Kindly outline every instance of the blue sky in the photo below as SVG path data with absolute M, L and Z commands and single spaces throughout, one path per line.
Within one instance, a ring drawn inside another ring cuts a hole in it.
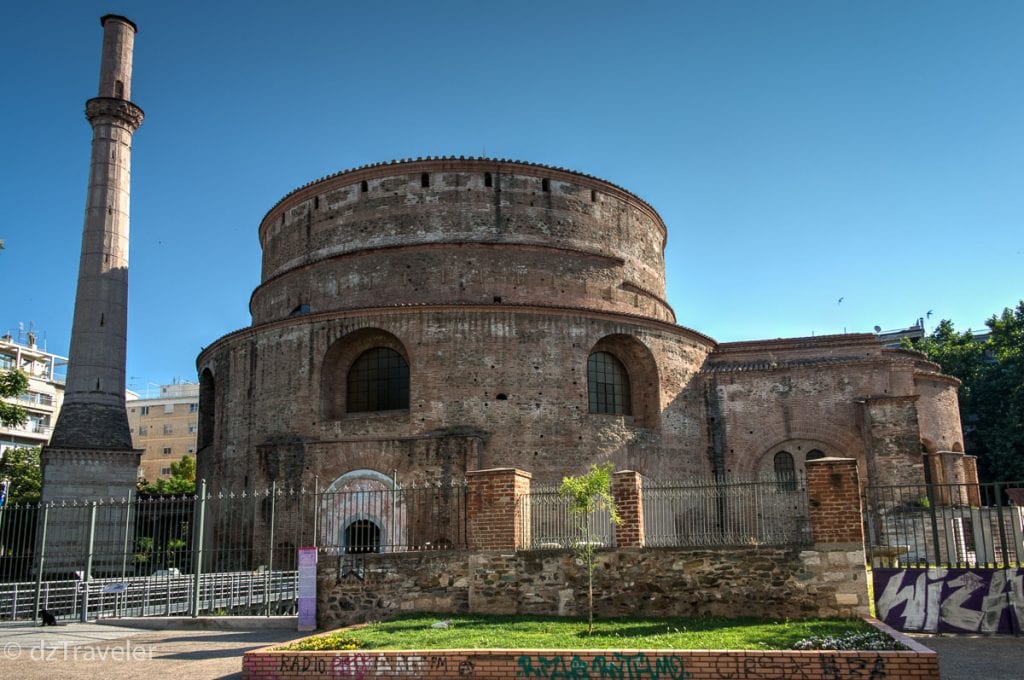
M 284 193 L 315 178 L 364 163 L 429 155 L 483 155 L 557 165 L 603 177 L 648 199 L 668 224 L 668 297 L 681 324 L 726 341 L 900 328 L 931 311 L 929 330 L 940 317 L 977 329 L 990 315 L 1024 297 L 1024 8 L 1022 2 L 320 2 L 110 2 L 42 0 L 8 7 L 0 32 L 6 99 L 0 116 L 10 136 L 0 168 L 4 207 L 0 269 L 8 291 L 0 308 L 0 331 L 31 323 L 51 351 L 67 354 L 91 139 L 82 109 L 97 88 L 102 13 L 122 13 L 138 23 L 132 99 L 147 112 L 133 152 L 128 359 L 129 386 L 195 379 L 195 355 L 215 339 L 250 322 L 247 305 L 260 274 L 257 222 Z

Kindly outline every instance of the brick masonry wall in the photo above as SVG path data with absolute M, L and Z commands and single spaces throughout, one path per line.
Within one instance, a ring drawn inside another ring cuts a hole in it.
M 807 462 L 807 490 L 812 536 L 815 544 L 846 544 L 862 546 L 864 541 L 860 486 L 856 462 L 851 459 L 825 458 Z
M 468 546 L 470 550 L 514 550 L 520 545 L 522 528 L 520 498 L 530 491 L 531 474 L 519 470 L 507 468 L 475 471 L 468 473 L 467 506 L 468 524 Z
M 287 197 L 267 214 L 260 228 L 264 283 L 252 300 L 255 323 L 284 318 L 299 301 L 314 304 L 317 310 L 337 309 L 339 305 L 374 306 L 392 290 L 404 301 L 443 302 L 456 301 L 489 302 L 497 295 L 517 303 L 547 301 L 554 292 L 565 306 L 614 309 L 674 322 L 674 315 L 665 302 L 664 263 L 665 227 L 657 213 L 640 199 L 602 180 L 526 164 L 446 160 L 383 166 L 333 177 Z M 493 186 L 485 187 L 485 173 L 490 173 Z M 422 174 L 427 173 L 429 186 L 422 186 Z M 411 244 L 414 251 L 400 251 Z
M 616 185 L 573 172 L 524 163 L 473 159 L 431 159 L 371 166 L 320 180 L 289 194 L 268 212 L 259 229 L 263 255 L 263 280 L 249 301 L 254 326 L 214 342 L 198 357 L 199 372 L 213 388 L 202 401 L 203 419 L 199 471 L 213 489 L 266 486 L 285 462 L 291 481 L 311 485 L 315 475 L 328 483 L 342 465 L 366 465 L 382 474 L 425 475 L 446 464 L 432 459 L 424 471 L 394 456 L 396 440 L 458 434 L 477 436 L 478 445 L 460 472 L 508 465 L 531 470 L 539 483 L 552 483 L 602 461 L 662 479 L 717 473 L 740 475 L 771 471 L 773 455 L 786 446 L 800 470 L 809 450 L 856 458 L 872 479 L 920 482 L 922 437 L 955 443 L 959 430 L 953 386 L 917 354 L 883 348 L 868 334 L 722 344 L 680 325 L 664 300 L 664 224 L 651 206 Z M 340 397 L 349 363 L 337 359 L 377 333 L 409 361 L 409 409 L 376 413 L 346 413 Z M 630 374 L 633 413 L 619 416 L 589 413 L 586 362 L 594 348 L 615 352 Z M 860 408 L 857 404 L 888 399 L 916 400 L 913 406 Z
M 621 548 L 638 547 L 643 547 L 645 534 L 642 487 L 642 478 L 639 473 L 632 471 L 621 471 L 614 474 L 612 482 L 612 492 L 621 522 L 615 529 L 615 537 L 616 545 Z
M 280 448 L 276 460 L 288 460 L 291 481 L 301 478 L 308 487 L 317 474 L 325 485 L 338 475 L 366 464 L 388 476 L 397 467 L 401 480 L 424 470 L 410 465 L 411 458 L 393 456 L 395 441 L 410 438 L 478 434 L 478 456 L 466 461 L 466 470 L 512 466 L 530 470 L 539 483 L 557 483 L 564 475 L 585 471 L 592 462 L 612 460 L 617 468 L 675 477 L 708 473 L 706 457 L 679 453 L 701 450 L 707 428 L 699 416 L 702 397 L 691 381 L 709 350 L 700 340 L 666 326 L 650 327 L 617 319 L 507 308 L 470 310 L 450 308 L 441 310 L 396 309 L 338 317 L 296 320 L 232 336 L 202 360 L 216 384 L 213 445 L 199 454 L 199 474 L 215 489 L 267 485 L 275 472 L 263 468 L 257 450 Z M 410 363 L 410 405 L 407 411 L 344 414 L 339 419 L 325 416 L 323 360 L 332 344 L 367 326 L 384 330 L 400 340 Z M 586 362 L 592 347 L 607 336 L 629 336 L 644 344 L 658 364 L 657 383 L 652 385 L 657 423 L 643 428 L 631 417 L 588 413 Z

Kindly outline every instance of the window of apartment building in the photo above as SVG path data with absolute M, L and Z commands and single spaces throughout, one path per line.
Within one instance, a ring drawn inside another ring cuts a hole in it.
M 162 450 L 162 454 L 166 456 L 171 455 L 172 449 L 171 447 L 163 447 Z
M 45 434 L 49 428 L 50 424 L 50 420 L 49 415 L 38 415 L 29 413 L 28 416 L 28 431 L 39 434 Z
M 190 403 L 189 406 L 189 413 L 194 413 L 198 412 L 199 404 L 197 403 Z
M 140 425 L 138 429 L 138 432 L 139 436 L 148 436 L 148 427 L 144 425 Z
M 5 354 L 0 356 L 0 369 L 5 370 L 13 369 L 15 361 L 14 357 Z
M 170 475 L 171 473 L 171 468 L 169 467 L 162 467 L 160 470 L 160 475 Z
M 174 412 L 174 404 L 165 404 L 163 408 L 164 408 L 164 413 L 166 414 L 170 414 Z
M 140 415 L 144 416 L 149 415 L 149 411 L 150 407 L 148 406 L 144 406 L 140 407 Z
M 164 424 L 163 427 L 163 434 L 165 435 L 169 435 L 173 434 L 173 425 L 169 424 Z
M 187 427 L 187 432 L 191 434 L 196 433 L 197 429 L 197 424 L 195 423 L 189 423 Z

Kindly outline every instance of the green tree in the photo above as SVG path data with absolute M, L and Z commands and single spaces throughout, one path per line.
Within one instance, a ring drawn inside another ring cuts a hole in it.
M 588 581 L 588 635 L 593 633 L 593 577 L 596 566 L 595 554 L 596 542 L 590 524 L 591 518 L 596 511 L 607 509 L 614 524 L 622 523 L 611 491 L 612 463 L 601 465 L 593 465 L 588 473 L 578 476 L 568 476 L 563 478 L 559 491 L 560 495 L 569 501 L 569 509 L 574 521 L 575 536 L 573 547 L 577 556 L 583 563 L 587 571 Z
M 12 448 L 5 450 L 0 461 L 0 481 L 5 479 L 10 481 L 7 504 L 16 504 L 37 503 L 41 497 L 42 479 L 40 461 L 40 450 L 36 448 Z
M 979 476 L 986 480 L 1024 480 L 1024 299 L 1014 309 L 1008 308 L 986 320 L 989 336 L 985 342 L 978 342 L 970 330 L 958 333 L 950 320 L 942 320 L 933 333 L 914 345 L 904 344 L 925 353 L 929 359 L 939 364 L 944 372 L 961 380 L 959 398 L 966 453 L 978 455 Z
M 161 479 L 149 484 L 145 479 L 139 481 L 138 492 L 153 494 L 182 493 L 195 493 L 196 462 L 194 457 L 184 455 L 179 461 L 171 463 L 171 477 L 167 479 Z
M 11 370 L 0 374 L 0 425 L 7 426 L 21 426 L 27 421 L 27 411 L 19 405 L 5 402 L 1 399 L 15 398 L 27 391 L 28 381 L 26 374 L 19 370 Z

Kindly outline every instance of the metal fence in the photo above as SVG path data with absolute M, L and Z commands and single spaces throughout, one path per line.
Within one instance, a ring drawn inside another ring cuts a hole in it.
M 713 478 L 667 481 L 644 480 L 642 488 L 645 546 L 706 547 L 732 545 L 800 545 L 811 543 L 806 488 L 803 478 L 771 476 L 751 479 Z M 525 549 L 547 549 L 571 547 L 584 538 L 569 510 L 569 501 L 559 495 L 557 487 L 533 489 L 521 498 L 519 508 L 521 547 Z M 607 510 L 594 512 L 588 519 L 590 540 L 600 547 L 615 546 L 615 529 Z
M 295 609 L 297 548 L 317 547 L 323 560 L 355 553 L 419 551 L 464 548 L 466 544 L 466 483 L 449 482 L 390 489 L 363 488 L 324 491 L 273 486 L 261 492 L 198 493 L 193 495 L 136 496 L 119 500 L 6 507 L 0 510 L 0 620 L 37 619 L 43 608 L 64 619 L 132 615 L 289 613 Z
M 780 477 L 775 475 L 742 479 L 727 477 L 678 481 L 643 481 L 643 497 L 645 545 L 652 546 L 707 547 L 733 545 L 800 545 L 810 543 L 810 530 L 805 480 L 801 477 Z
M 868 556 L 874 567 L 916 566 L 942 566 L 962 568 L 987 567 L 1019 567 L 1024 565 L 1024 482 L 1001 482 L 981 484 L 926 484 L 891 486 L 868 486 L 865 491 L 865 513 Z
M 558 487 L 533 487 L 530 493 L 519 498 L 520 549 L 558 549 L 571 548 L 587 538 L 597 547 L 614 547 L 614 532 L 609 511 L 605 509 L 598 510 L 585 517 L 575 518 L 570 511 L 570 500 L 559 493 Z M 586 521 L 586 532 L 580 522 Z

